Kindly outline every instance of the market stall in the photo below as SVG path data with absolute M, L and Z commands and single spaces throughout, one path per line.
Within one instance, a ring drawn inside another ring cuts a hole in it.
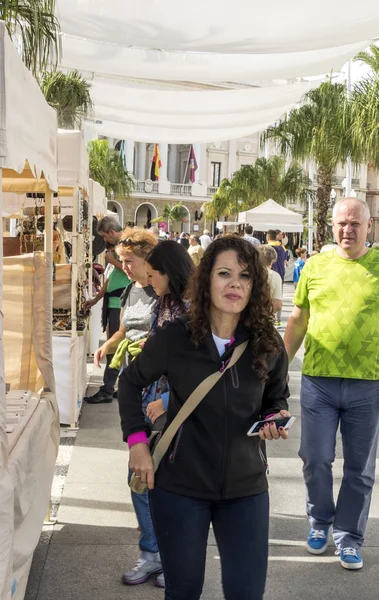
M 254 231 L 266 232 L 270 229 L 279 229 L 283 232 L 303 232 L 302 215 L 288 209 L 271 199 L 270 199 L 253 209 L 239 213 L 238 220 L 240 224 L 246 223 L 253 226 Z
M 91 234 L 92 244 L 90 248 L 91 258 L 92 263 L 94 259 L 99 260 L 99 256 L 104 248 L 105 244 L 100 235 L 98 235 L 95 229 L 98 221 L 107 214 L 107 199 L 105 193 L 105 189 L 97 182 L 90 179 L 89 184 L 90 212 L 92 216 L 91 227 L 92 225 Z M 102 305 L 100 302 L 91 307 L 90 324 L 89 331 L 90 335 L 88 352 L 93 355 L 99 347 L 99 343 L 102 333 L 101 315 L 102 311 Z M 96 295 L 96 290 L 93 288 L 91 297 Z
M 33 552 L 38 542 L 44 516 L 47 510 L 59 439 L 59 429 L 52 362 L 51 324 L 53 212 L 53 191 L 57 189 L 56 170 L 56 114 L 46 103 L 36 81 L 25 67 L 6 32 L 4 23 L 0 21 L 0 215 L 9 214 L 9 208 L 3 205 L 3 191 L 23 195 L 30 193 L 40 193 L 44 206 L 44 247 L 41 253 L 5 258 L 3 266 L 2 245 L 0 251 L 1 310 L 0 315 L 0 440 L 0 600 L 23 599 Z M 5 383 L 12 389 L 5 395 Z
M 57 398 L 61 423 L 76 426 L 87 384 L 87 374 L 86 365 L 89 336 L 89 314 L 83 309 L 83 305 L 88 296 L 88 282 L 92 276 L 91 267 L 92 215 L 90 209 L 89 194 L 89 161 L 82 134 L 78 131 L 58 130 L 58 195 L 65 239 L 70 248 L 69 264 L 56 264 L 56 275 L 53 291 L 53 357 L 54 371 L 57 384 Z

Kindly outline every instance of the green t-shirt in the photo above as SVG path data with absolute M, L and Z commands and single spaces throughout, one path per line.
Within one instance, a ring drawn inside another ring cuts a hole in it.
M 311 376 L 336 377 L 371 380 L 379 380 L 379 253 L 371 249 L 361 258 L 354 260 L 342 259 L 334 249 L 315 256 L 308 260 L 301 274 L 294 298 L 294 305 L 303 308 L 309 308 L 310 315 L 305 342 L 305 355 L 303 365 L 303 374 Z
M 111 292 L 112 291 L 120 288 L 125 289 L 130 282 L 130 280 L 126 274 L 115 267 L 114 267 L 108 279 L 107 292 Z M 120 297 L 109 297 L 108 300 L 108 308 L 116 308 L 120 309 Z

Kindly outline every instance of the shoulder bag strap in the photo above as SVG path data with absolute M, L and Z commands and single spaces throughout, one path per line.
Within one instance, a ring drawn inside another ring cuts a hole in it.
M 172 441 L 180 427 L 215 385 L 222 377 L 226 371 L 232 367 L 239 360 L 249 343 L 249 339 L 235 348 L 228 364 L 222 371 L 218 371 L 212 374 L 202 381 L 195 389 L 181 408 L 155 447 L 153 455 L 154 471 L 156 471 L 163 457 L 167 451 Z

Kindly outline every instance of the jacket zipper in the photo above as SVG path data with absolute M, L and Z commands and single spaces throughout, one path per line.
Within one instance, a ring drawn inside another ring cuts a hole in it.
M 266 470 L 266 473 L 269 474 L 269 466 L 262 449 L 261 446 L 260 442 L 259 441 L 258 449 L 260 457 L 262 461 L 265 466 Z
M 227 374 L 225 374 L 223 380 L 225 391 L 225 448 L 224 457 L 223 474 L 221 488 L 221 497 L 226 498 L 225 492 L 226 486 L 226 481 L 228 462 L 228 416 L 227 412 L 228 406 L 228 392 L 226 378 Z
M 183 429 L 183 425 L 182 425 L 177 433 L 174 445 L 172 450 L 169 456 L 169 462 L 172 463 L 175 461 L 176 454 L 177 452 L 180 440 Z

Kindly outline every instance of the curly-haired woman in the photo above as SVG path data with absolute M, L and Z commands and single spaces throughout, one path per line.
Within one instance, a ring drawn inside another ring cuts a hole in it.
M 220 553 L 224 594 L 227 600 L 262 600 L 267 570 L 269 508 L 263 439 L 287 438 L 287 433 L 268 421 L 257 438 L 250 438 L 245 434 L 255 421 L 276 415 L 288 415 L 287 358 L 282 341 L 276 331 L 266 269 L 261 263 L 258 252 L 249 242 L 233 237 L 227 237 L 216 241 L 207 248 L 193 281 L 190 314 L 157 329 L 155 336 L 148 340 L 141 354 L 120 377 L 119 400 L 123 434 L 130 447 L 130 467 L 150 489 L 150 502 L 166 583 L 166 600 L 198 600 L 202 592 L 209 527 L 212 523 Z M 169 425 L 195 388 L 208 376 L 224 367 L 235 347 L 248 339 L 249 344 L 237 363 L 227 371 L 183 424 L 154 477 L 152 460 L 147 442 L 148 431 L 141 408 L 141 392 L 144 387 L 164 373 L 170 385 L 170 397 L 167 420 Z

